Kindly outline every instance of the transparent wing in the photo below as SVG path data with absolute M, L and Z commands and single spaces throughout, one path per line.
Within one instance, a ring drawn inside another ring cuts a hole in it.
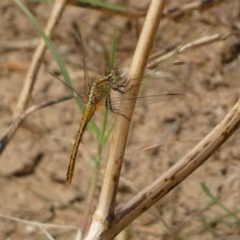
M 88 98 L 87 94 L 85 93 L 81 93 L 75 89 L 76 88 L 70 86 L 67 84 L 62 80 L 58 77 L 52 73 L 51 72 L 49 73 L 61 82 L 68 88 L 75 93 L 77 97 L 78 97 L 84 102 L 86 102 Z
M 85 53 L 83 40 L 81 35 L 80 32 L 79 32 L 77 40 L 78 40 L 80 47 L 82 57 L 82 61 L 84 70 L 84 85 L 85 89 L 89 89 L 91 87 L 91 83 L 88 73 L 87 65 L 86 62 Z
M 156 70 L 147 70 L 145 73 L 141 84 L 138 84 L 136 78 L 131 78 L 130 76 L 126 76 L 120 79 L 114 87 L 115 89 L 114 93 L 111 94 L 111 105 L 114 110 L 118 109 L 121 101 L 124 105 L 127 111 L 129 103 L 135 99 L 136 103 L 135 107 L 139 107 L 147 104 L 156 103 L 164 101 L 178 97 L 184 95 L 184 90 L 185 82 L 190 74 L 192 70 L 191 65 L 181 62 L 176 62 L 164 66 L 160 69 Z M 128 97 L 125 95 L 131 88 L 139 88 L 139 95 L 135 97 Z

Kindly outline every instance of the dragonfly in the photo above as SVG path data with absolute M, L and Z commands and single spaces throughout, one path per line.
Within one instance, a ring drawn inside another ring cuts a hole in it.
M 94 81 L 91 83 L 88 91 L 86 104 L 84 109 L 82 118 L 73 147 L 68 167 L 66 183 L 68 185 L 70 185 L 72 180 L 78 149 L 84 132 L 87 125 L 93 116 L 99 104 L 105 99 L 106 107 L 110 109 L 114 112 L 114 110 L 111 105 L 110 94 L 111 89 L 121 92 L 121 88 L 125 86 L 125 83 L 117 84 L 118 80 L 119 80 L 120 76 L 115 68 L 107 67 L 104 72 L 104 77 Z M 74 92 L 79 96 L 81 95 L 75 91 Z M 86 95 L 85 98 L 86 100 Z
M 135 97 L 123 97 L 131 88 L 139 86 L 139 84 L 135 84 L 136 79 L 130 77 L 126 75 L 121 76 L 117 68 L 113 67 L 106 67 L 104 71 L 104 75 L 103 77 L 93 81 L 90 81 L 86 65 L 84 53 L 83 42 L 80 33 L 78 39 L 81 47 L 82 57 L 84 72 L 85 87 L 87 90 L 83 93 L 78 92 L 74 87 L 69 86 L 63 81 L 54 75 L 54 76 L 74 92 L 79 98 L 84 100 L 85 106 L 83 113 L 82 118 L 75 140 L 72 150 L 68 166 L 66 181 L 67 186 L 71 184 L 73 176 L 78 149 L 84 132 L 88 123 L 93 116 L 98 106 L 103 105 L 114 113 L 121 115 L 126 118 L 125 114 L 118 111 L 118 107 L 115 106 L 123 103 L 125 107 L 123 109 L 127 110 L 129 101 L 137 101 L 135 107 L 140 106 L 144 103 L 150 103 L 159 102 L 174 98 L 185 94 L 183 93 L 169 93 L 161 94 L 157 91 L 156 94 L 147 95 L 142 95 Z M 175 71 L 179 68 L 186 65 L 182 62 L 176 62 L 169 65 L 164 69 L 165 72 L 149 72 L 145 73 L 149 76 L 153 74 L 159 78 L 163 78 L 167 79 L 176 78 L 176 74 L 172 74 L 172 70 L 175 65 Z M 154 84 L 152 77 L 148 77 L 141 85 L 141 87 L 149 89 L 150 88 L 154 89 L 155 91 L 159 89 L 159 84 Z M 116 98 L 112 97 L 112 92 L 114 91 L 120 93 L 121 97 Z

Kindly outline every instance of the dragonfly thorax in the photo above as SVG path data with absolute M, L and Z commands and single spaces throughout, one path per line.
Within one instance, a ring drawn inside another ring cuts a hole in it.
M 104 77 L 97 80 L 93 81 L 89 90 L 88 97 L 88 103 L 92 105 L 92 106 L 97 104 L 110 94 L 111 89 L 112 89 L 114 84 L 119 80 L 119 74 L 116 68 L 111 67 L 107 67 L 104 72 Z
M 109 93 L 111 89 L 112 84 L 111 83 L 109 80 L 104 78 L 105 79 L 100 79 L 93 82 L 88 95 L 89 97 L 88 102 L 94 105 L 95 104 L 96 104 L 103 100 Z

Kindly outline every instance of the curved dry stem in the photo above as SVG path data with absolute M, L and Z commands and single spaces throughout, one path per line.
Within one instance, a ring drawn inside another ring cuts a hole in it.
M 105 235 L 108 231 L 109 226 L 115 217 L 114 214 L 114 208 L 118 183 L 127 139 L 130 123 L 129 119 L 131 119 L 135 103 L 133 102 L 131 107 L 133 108 L 125 113 L 124 114 L 125 117 L 118 115 L 114 129 L 107 163 L 105 171 L 104 179 L 98 206 L 93 218 L 88 235 L 85 239 L 105 239 Z M 140 37 L 133 58 L 132 64 L 129 71 L 129 75 L 139 79 L 140 82 L 146 66 L 147 61 L 158 27 L 162 14 L 165 5 L 165 1 L 153 0 L 150 5 Z M 133 97 L 138 95 L 138 89 L 132 89 L 126 93 L 127 97 Z M 121 226 L 116 227 L 117 231 L 111 233 L 111 237 L 106 238 L 111 239 L 123 229 Z M 125 112 L 123 111 L 124 106 L 120 105 L 120 112 Z M 104 235 L 102 235 L 103 231 Z
M 16 109 L 8 126 L 0 140 L 0 154 L 1 154 L 15 133 L 22 121 L 22 117 L 21 116 L 23 112 L 26 108 L 30 98 L 38 73 L 42 61 L 45 54 L 46 48 L 45 42 L 42 39 L 35 52 L 29 69 L 20 95 L 18 101 Z M 45 30 L 46 35 L 50 38 L 53 31 L 63 11 L 66 4 L 67 0 L 56 0 L 50 17 Z
M 133 198 L 122 207 L 116 211 L 115 218 L 112 223 L 106 234 L 106 239 L 110 239 L 114 232 L 118 232 L 119 228 L 124 228 L 135 219 L 144 212 L 152 206 L 174 188 L 195 170 L 203 163 L 239 128 L 240 124 L 240 99 L 232 109 L 218 125 L 199 143 L 184 157 L 179 161 L 171 168 L 160 177 L 140 192 Z

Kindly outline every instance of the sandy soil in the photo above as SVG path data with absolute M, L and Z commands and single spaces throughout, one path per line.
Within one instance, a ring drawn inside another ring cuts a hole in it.
M 183 61 L 187 64 L 183 72 L 178 73 L 179 78 L 172 83 L 172 87 L 162 91 L 183 91 L 186 95 L 162 103 L 142 105 L 135 110 L 126 150 L 117 200 L 117 205 L 120 206 L 134 195 L 133 187 L 140 190 L 152 182 L 186 154 L 224 118 L 240 96 L 239 80 L 240 70 L 240 60 L 238 56 L 240 48 L 239 31 L 239 1 L 213 1 L 211 5 L 205 4 L 206 8 L 191 10 L 186 14 L 170 15 L 162 20 L 153 48 L 152 53 L 162 52 L 198 39 L 216 34 L 226 35 L 230 33 L 236 33 L 223 40 L 213 42 L 183 51 L 173 61 Z M 68 163 L 74 140 L 81 118 L 81 114 L 74 100 L 69 100 L 35 112 L 25 119 L 1 155 L 0 162 L 0 213 L 6 216 L 45 223 L 80 227 L 85 219 L 84 215 L 93 169 L 87 156 L 95 157 L 97 153 L 98 143 L 91 131 L 87 128 L 82 143 L 82 154 L 78 155 L 72 186 L 64 185 Z M 128 230 L 131 239 L 171 239 L 174 235 L 176 239 L 240 239 L 239 213 L 240 195 L 239 189 L 240 165 L 240 135 L 238 131 L 199 168 L 151 209 L 133 222 Z M 53 36 L 54 45 L 64 61 L 77 89 L 83 89 L 83 72 L 79 47 L 73 37 L 74 30 L 72 26 L 73 21 L 80 27 L 85 44 L 89 74 L 91 79 L 101 76 L 104 67 L 108 64 L 114 27 L 117 27 L 117 45 L 115 65 L 120 69 L 128 68 L 137 42 L 137 34 L 143 23 L 144 18 L 140 18 L 136 21 L 128 17 L 107 14 L 97 10 L 67 6 Z M 0 4 L 1 19 L 0 24 L 0 129 L 1 136 L 5 132 L 15 110 L 21 90 L 37 44 L 35 40 L 40 37 L 29 20 L 12 1 L 4 0 Z M 48 72 L 59 73 L 59 69 L 50 52 L 46 52 L 28 107 L 69 94 L 68 89 Z M 0 239 L 48 239 L 38 227 L 0 218 Z M 52 4 L 35 1 L 23 1 L 41 24 L 45 26 L 52 10 Z M 50 228 L 49 233 L 56 239 L 73 239 L 77 232 L 72 229 L 60 228 Z M 103 175 L 101 171 L 88 216 L 93 213 L 97 204 Z M 194 1 L 169 1 L 166 9 L 172 9 Z M 205 184 L 222 205 L 214 203 L 200 185 Z M 146 9 L 149 3 L 143 0 L 141 6 L 128 3 L 127 8 L 134 10 Z M 101 113 L 93 118 L 100 127 L 102 119 Z M 108 142 L 104 148 L 102 156 L 106 160 L 109 146 Z M 115 117 L 110 115 L 108 130 L 113 126 Z M 161 68 L 158 63 L 153 69 Z M 103 171 L 105 162 L 100 165 Z M 116 1 L 121 4 L 126 1 Z M 164 85 L 159 81 L 158 86 Z

